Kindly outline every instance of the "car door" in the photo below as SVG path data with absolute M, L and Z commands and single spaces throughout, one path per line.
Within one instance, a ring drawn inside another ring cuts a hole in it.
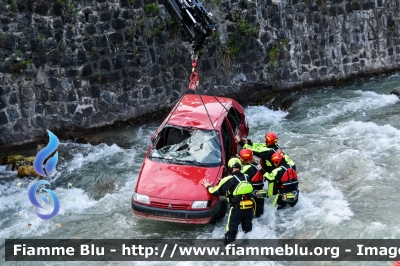
M 236 108 L 233 106 L 230 107 L 227 117 L 229 121 L 233 131 L 234 135 L 238 135 L 241 137 L 246 137 L 249 131 L 247 122 L 244 113 L 239 111 L 239 108 Z M 244 108 L 240 108 L 241 111 Z

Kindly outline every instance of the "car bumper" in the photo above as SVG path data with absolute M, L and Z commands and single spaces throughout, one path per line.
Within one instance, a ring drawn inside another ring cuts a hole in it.
M 213 216 L 219 211 L 220 207 L 220 202 L 217 202 L 212 208 L 205 210 L 173 210 L 153 207 L 137 203 L 132 200 L 132 208 L 136 216 L 143 218 L 173 222 L 179 223 L 200 224 L 206 224 L 210 222 L 212 216 Z

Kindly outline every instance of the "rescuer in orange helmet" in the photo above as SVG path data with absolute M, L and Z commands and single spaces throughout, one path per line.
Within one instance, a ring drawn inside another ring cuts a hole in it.
M 263 214 L 264 210 L 264 202 L 267 194 L 264 188 L 264 179 L 262 171 L 262 166 L 255 161 L 253 157 L 253 152 L 249 149 L 242 149 L 239 153 L 240 160 L 241 160 L 243 165 L 241 173 L 247 174 L 250 180 L 254 190 L 253 192 L 255 203 L 256 201 L 255 217 L 259 217 Z
M 260 163 L 263 168 L 266 172 L 270 173 L 276 168 L 272 162 L 271 159 L 272 154 L 279 151 L 283 152 L 278 145 L 278 137 L 276 133 L 272 132 L 267 132 L 265 135 L 265 143 L 252 143 L 250 139 L 242 139 L 238 136 L 235 137 L 236 140 L 244 149 L 248 149 L 252 150 L 253 154 L 260 158 Z M 295 170 L 296 170 L 295 162 L 287 155 L 284 154 L 284 158 L 287 163 Z

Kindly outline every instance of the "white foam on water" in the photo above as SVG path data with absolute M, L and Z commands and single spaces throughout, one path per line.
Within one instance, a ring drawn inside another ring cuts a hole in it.
M 265 140 L 264 136 L 268 131 L 272 131 L 277 133 L 281 140 L 281 143 L 284 143 L 283 139 L 285 138 L 286 131 L 284 127 L 282 126 L 282 122 L 286 121 L 287 112 L 281 110 L 275 111 L 268 108 L 264 106 L 250 106 L 245 108 L 245 112 L 246 116 L 249 126 L 249 133 L 248 138 L 252 140 L 254 143 L 259 142 L 264 142 Z
M 68 164 L 68 171 L 71 172 L 82 167 L 84 165 L 88 163 L 96 163 L 100 161 L 107 162 L 109 158 L 117 153 L 121 153 L 125 151 L 116 144 L 110 146 L 105 144 L 100 144 L 96 146 L 93 146 L 89 144 L 84 144 L 78 147 L 83 151 L 77 151 L 73 154 L 74 158 Z
M 61 207 L 58 215 L 67 215 L 71 212 L 77 213 L 81 213 L 94 206 L 98 203 L 98 202 L 89 197 L 85 191 L 79 188 L 72 187 L 67 189 L 63 188 L 57 188 L 53 191 L 58 195 L 60 202 Z
M 245 112 L 246 116 L 249 126 L 250 129 L 257 127 L 269 127 L 273 128 L 275 126 L 280 124 L 285 118 L 288 114 L 287 112 L 281 110 L 275 111 L 268 108 L 264 106 L 250 106 L 245 108 Z
M 308 239 L 315 238 L 316 234 L 315 230 L 307 230 L 305 225 L 318 225 L 317 228 L 322 228 L 335 226 L 339 226 L 343 221 L 350 220 L 353 214 L 348 204 L 341 191 L 333 187 L 329 180 L 319 180 L 318 189 L 311 192 L 312 193 L 304 192 L 302 189 L 301 182 L 299 187 L 300 191 L 299 201 L 295 207 L 277 211 L 275 221 L 278 238 L 304 238 Z M 306 182 L 302 182 L 304 187 Z
M 0 165 L 0 173 L 3 172 L 5 172 L 7 167 L 7 165 Z M 2 176 L 4 175 L 0 175 L 0 178 L 4 178 L 5 176 L 6 175 Z
M 349 166 L 343 170 L 359 169 L 358 171 L 351 175 L 357 179 L 375 180 L 393 178 L 393 173 L 396 172 L 395 168 L 400 162 L 400 158 L 392 155 L 400 153 L 400 130 L 390 125 L 379 125 L 369 122 L 351 121 L 342 123 L 335 127 L 329 130 L 329 134 L 339 140 L 338 142 L 340 149 L 337 153 L 337 157 L 331 156 L 329 164 L 342 166 L 344 164 Z
M 51 221 L 47 221 L 43 220 L 36 216 L 34 207 L 28 208 L 24 203 L 24 206 L 19 208 L 11 208 L 7 210 L 8 216 L 4 217 L 3 215 L 2 224 L 7 224 L 8 226 L 3 228 L 0 232 L 0 239 L 5 239 L 26 238 L 40 236 L 50 231 L 50 227 L 55 226 L 55 223 Z M 31 206 L 27 196 L 26 195 L 26 200 L 29 204 Z
M 353 113 L 371 110 L 395 104 L 399 100 L 397 96 L 392 94 L 379 94 L 375 92 L 369 91 L 362 91 L 359 90 L 355 91 L 350 91 L 346 92 L 346 97 L 353 96 L 349 98 L 345 98 L 338 96 L 331 96 L 329 99 L 329 103 L 322 107 L 316 108 L 316 107 L 308 109 L 309 124 L 315 124 L 324 123 L 326 119 L 330 119 L 345 115 L 353 114 Z
M 1 226 L 9 225 L 0 232 L 0 238 L 26 238 L 40 236 L 48 234 L 53 231 L 58 230 L 57 223 L 62 223 L 67 220 L 69 215 L 85 214 L 93 209 L 99 203 L 94 200 L 82 189 L 74 187 L 66 188 L 57 187 L 53 190 L 59 198 L 60 204 L 60 210 L 57 216 L 47 221 L 42 220 L 36 216 L 35 211 L 42 213 L 48 213 L 49 206 L 44 206 L 44 210 L 39 210 L 32 206 L 28 198 L 28 188 L 32 186 L 37 180 L 21 179 L 11 183 L 6 183 L 0 186 L 0 192 L 1 190 L 0 199 L 3 204 L 0 205 L 0 211 L 4 213 L 9 213 L 9 215 L 2 218 L 0 222 Z M 62 164 L 60 168 L 64 168 L 59 171 L 54 171 L 51 182 L 56 180 L 66 172 L 70 172 L 79 169 L 89 163 L 95 163 L 107 156 L 111 156 L 125 151 L 115 145 L 108 146 L 106 145 L 99 145 L 94 147 L 90 145 L 81 145 L 68 143 L 66 144 L 61 144 L 62 148 L 72 148 L 86 149 L 81 154 L 80 152 L 73 154 L 73 159 Z M 132 156 L 127 155 L 118 163 L 122 165 L 130 161 Z M 22 184 L 17 187 L 17 181 Z M 2 167 L 3 172 L 6 167 Z M 16 175 L 16 171 L 12 174 Z M 86 150 L 87 149 L 91 150 L 91 152 Z
M 336 136 L 340 138 L 341 142 L 346 141 L 350 141 L 355 144 L 368 151 L 368 150 L 373 149 L 379 151 L 388 150 L 386 149 L 391 148 L 400 149 L 398 145 L 400 142 L 399 138 L 400 136 L 400 130 L 388 124 L 384 125 L 378 125 L 372 122 L 364 122 L 351 120 L 351 121 L 344 122 L 333 128 L 329 132 L 332 136 Z
M 51 213 L 54 204 L 51 201 L 49 204 L 43 205 L 43 209 L 34 208 L 28 198 L 28 188 L 22 188 L 17 192 L 7 196 L 0 197 L 1 201 L 3 202 L 1 212 L 8 213 L 10 214 L 1 220 L 2 225 L 7 223 L 9 226 L 0 231 L 0 238 L 23 238 L 34 237 L 44 235 L 52 231 L 53 230 L 58 230 L 56 225 L 64 220 L 64 216 L 67 216 L 70 212 L 77 213 L 81 213 L 95 205 L 97 203 L 87 195 L 83 190 L 75 188 L 68 189 L 56 188 L 54 191 L 58 197 L 60 202 L 60 210 L 58 214 L 50 220 L 43 220 L 38 217 L 35 212 L 46 214 Z M 29 187 L 38 181 L 37 180 L 30 182 Z

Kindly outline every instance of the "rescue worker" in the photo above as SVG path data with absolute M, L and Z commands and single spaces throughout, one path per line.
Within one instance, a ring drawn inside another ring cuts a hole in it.
M 233 158 L 228 161 L 228 169 L 231 173 L 231 175 L 224 177 L 217 186 L 212 186 L 212 183 L 207 179 L 203 179 L 201 182 L 208 191 L 211 194 L 215 196 L 226 196 L 230 205 L 228 220 L 226 227 L 225 244 L 228 244 L 235 241 L 238 229 L 240 223 L 242 227 L 242 230 L 246 233 L 252 231 L 252 221 L 254 213 L 255 204 L 252 193 L 253 189 L 247 175 L 240 172 L 242 166 L 241 161 L 237 158 Z
M 273 164 L 271 160 L 271 156 L 276 152 L 280 151 L 282 152 L 280 148 L 277 143 L 278 141 L 278 136 L 273 132 L 267 132 L 265 135 L 265 143 L 252 143 L 250 139 L 242 139 L 238 136 L 235 137 L 236 141 L 244 148 L 252 150 L 254 155 L 255 155 L 261 159 L 260 163 L 266 172 L 270 173 L 276 168 Z M 288 155 L 284 154 L 285 160 L 295 171 L 296 169 L 295 163 Z
M 298 180 L 296 171 L 284 160 L 284 154 L 279 151 L 273 154 L 271 158 L 273 163 L 276 168 L 270 173 L 265 173 L 264 176 L 269 182 L 268 189 L 268 196 L 271 196 L 277 194 L 273 204 L 277 204 L 277 209 L 279 210 L 285 208 L 288 203 L 291 207 L 295 206 L 298 201 L 299 194 L 298 185 Z
M 255 217 L 260 217 L 264 212 L 264 203 L 266 195 L 266 191 L 264 189 L 264 179 L 263 175 L 261 171 L 263 167 L 255 161 L 253 157 L 253 152 L 249 149 L 243 149 L 239 151 L 239 156 L 243 165 L 241 172 L 247 175 L 249 178 L 253 187 L 254 200 L 256 201 Z

